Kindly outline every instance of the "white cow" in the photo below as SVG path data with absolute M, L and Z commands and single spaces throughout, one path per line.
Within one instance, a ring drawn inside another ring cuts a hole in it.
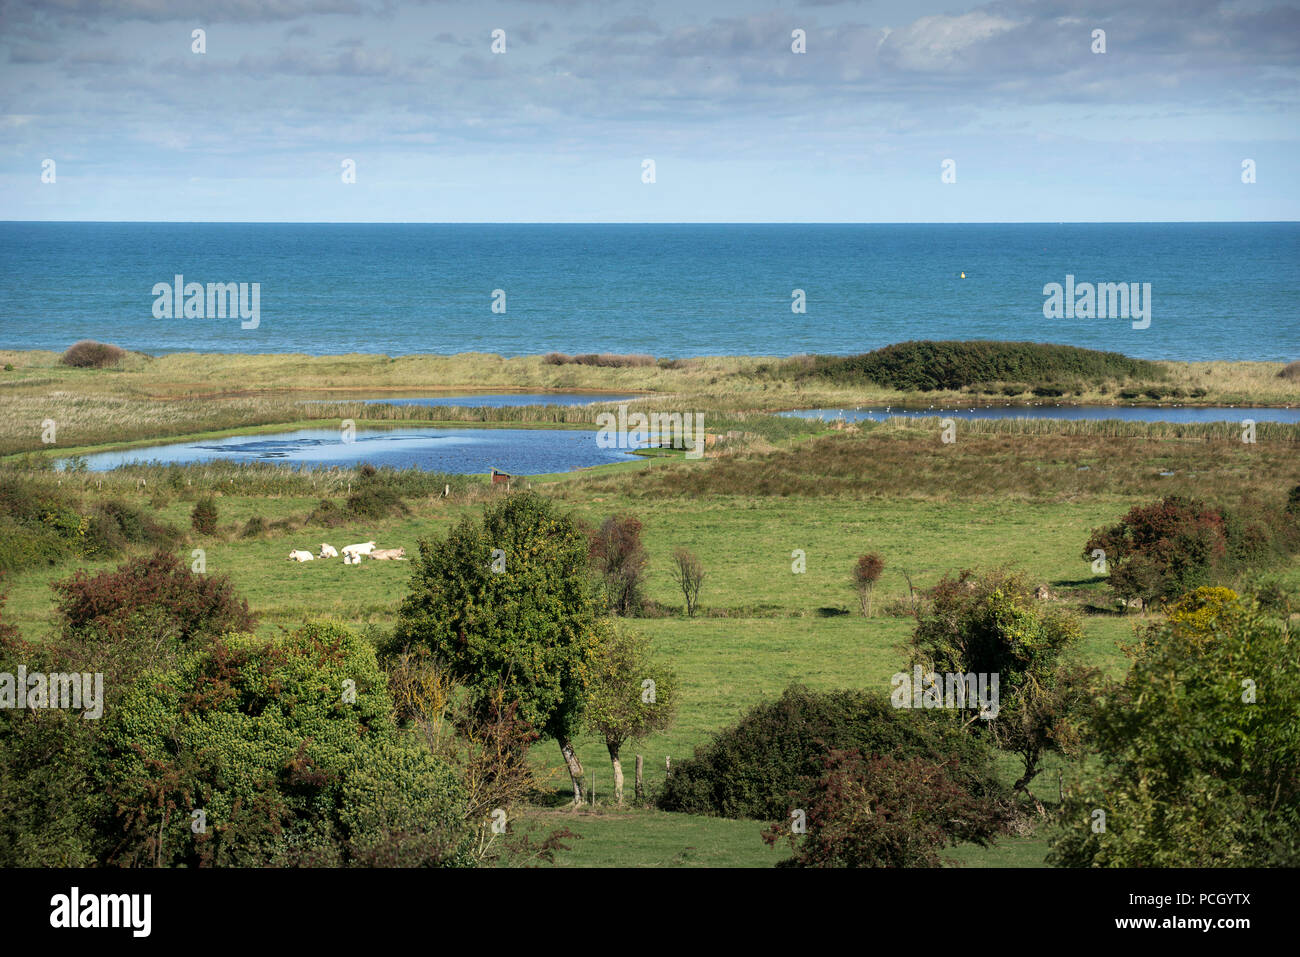
M 349 552 L 345 550 L 343 553 L 343 561 L 345 565 L 353 565 L 360 564 L 361 560 L 361 555 L 357 553 Z
M 405 560 L 405 551 L 404 546 L 396 549 L 388 549 L 384 550 L 374 549 L 369 554 L 370 558 L 374 560 Z
M 323 559 L 326 558 L 333 558 L 338 557 L 338 552 L 333 546 L 326 543 L 322 543 L 318 557 Z
M 287 559 L 291 561 L 304 562 L 314 560 L 315 556 L 308 551 L 302 550 L 292 550 Z
M 367 555 L 375 549 L 376 542 L 372 540 L 367 542 L 345 546 L 342 550 L 343 554 Z

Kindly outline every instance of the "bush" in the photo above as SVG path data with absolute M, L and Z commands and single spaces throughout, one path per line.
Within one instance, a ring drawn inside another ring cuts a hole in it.
M 378 519 L 400 514 L 405 514 L 408 510 L 406 505 L 400 494 L 392 488 L 380 483 L 364 483 L 348 497 L 346 507 L 351 516 L 358 518 Z
M 116 554 L 129 545 L 144 544 L 160 547 L 169 547 L 180 539 L 180 531 L 174 527 L 158 522 L 142 511 L 119 501 L 111 500 L 96 505 L 91 513 L 84 540 L 84 554 L 97 556 Z
M 1111 588 L 1123 599 L 1141 598 L 1146 604 L 1158 599 L 1170 599 L 1211 581 L 1221 569 L 1228 555 L 1228 543 L 1225 519 L 1221 511 L 1200 501 L 1180 496 L 1168 496 L 1150 505 L 1135 506 L 1115 525 L 1094 530 L 1083 551 L 1083 557 L 1091 562 L 1095 549 L 1104 550 Z
M 127 355 L 126 351 L 117 346 L 89 340 L 82 340 L 71 346 L 61 357 L 62 364 L 78 368 L 104 368 L 118 364 Z
M 231 631 L 247 631 L 257 623 L 245 600 L 238 597 L 227 577 L 194 573 L 171 554 L 158 552 L 151 556 L 135 558 L 112 570 L 89 576 L 83 569 L 52 586 L 58 599 L 58 612 L 67 634 L 95 635 L 104 640 L 117 640 L 137 633 L 146 618 L 154 635 L 182 644 Z
M 1300 867 L 1300 653 L 1300 630 L 1249 607 L 1224 589 L 1199 591 L 1178 603 L 1170 620 L 1149 629 L 1136 649 L 1127 676 L 1104 695 L 1087 733 L 1100 759 L 1080 766 L 1062 809 L 1062 827 L 1050 860 L 1059 866 L 1152 867 Z
M 240 534 L 242 538 L 252 538 L 257 537 L 265 533 L 267 525 L 264 519 L 260 516 L 254 515 L 249 518 L 245 524 Z
M 211 497 L 204 497 L 195 504 L 191 514 L 191 525 L 195 532 L 205 535 L 211 535 L 216 533 L 218 524 L 218 510 L 215 500 Z
M 771 845 L 788 836 L 795 853 L 778 867 L 937 867 L 944 864 L 937 852 L 944 847 L 970 841 L 985 847 L 1003 824 L 1002 811 L 994 801 L 970 794 L 955 778 L 960 772 L 954 761 L 943 764 L 917 757 L 900 759 L 884 754 L 864 759 L 859 752 L 833 750 L 824 757 L 821 777 L 801 792 L 793 795 L 791 806 L 805 811 L 806 834 L 799 838 L 792 829 L 790 816 L 773 823 L 763 837 Z
M 793 684 L 775 701 L 757 705 L 734 726 L 716 734 L 710 744 L 697 748 L 694 757 L 672 767 L 657 803 L 662 810 L 766 820 L 787 819 L 791 795 L 821 776 L 827 750 L 857 750 L 867 756 L 887 754 L 899 759 L 918 757 L 944 765 L 954 757 L 959 762 L 952 776 L 971 795 L 999 800 L 1007 796 L 994 767 L 992 750 L 983 742 L 962 732 L 957 724 L 937 712 L 894 708 L 886 694 L 852 690 L 818 693 Z
M 232 634 L 186 656 L 180 667 L 139 680 L 107 723 L 98 773 L 107 800 L 93 823 L 97 855 L 104 863 L 147 866 L 450 865 L 470 863 L 473 831 L 465 819 L 465 793 L 451 771 L 396 728 L 385 681 L 368 643 L 341 626 L 317 623 L 276 641 Z M 196 834 L 190 829 L 194 809 L 204 810 L 207 828 Z M 344 700 L 344 689 L 354 690 L 354 699 Z
M 1300 381 L 1300 360 L 1296 360 L 1288 364 L 1278 373 L 1278 377 L 1292 381 Z
M 873 553 L 861 555 L 853 567 L 851 577 L 853 586 L 858 593 L 860 608 L 864 616 L 870 617 L 871 613 L 871 602 L 874 586 L 884 569 L 884 560 L 879 555 Z
M 653 366 L 657 363 L 653 356 L 642 354 L 583 354 L 574 356 L 552 352 L 543 357 L 545 363 L 555 365 L 576 364 L 608 368 Z
M 1066 389 L 1054 383 L 1076 380 L 1096 384 L 1119 379 L 1166 379 L 1167 373 L 1157 364 L 1111 352 L 1103 352 L 1070 346 L 977 340 L 973 341 L 911 341 L 852 356 L 813 356 L 810 371 L 805 363 L 788 362 L 780 367 L 783 374 L 799 377 L 805 375 L 850 383 L 865 380 L 901 390 L 958 390 L 975 385 L 994 382 L 1035 383 L 1051 391 L 1038 394 L 1062 395 Z

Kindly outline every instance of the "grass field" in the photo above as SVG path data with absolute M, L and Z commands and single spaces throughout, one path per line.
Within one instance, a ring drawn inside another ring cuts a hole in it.
M 681 706 L 674 726 L 624 749 L 625 769 L 642 753 L 651 792 L 663 782 L 665 759 L 682 760 L 749 708 L 797 681 L 816 689 L 889 687 L 889 676 L 904 667 L 909 576 L 917 588 L 927 588 L 948 572 L 1004 566 L 1022 571 L 1082 618 L 1085 636 L 1076 657 L 1115 676 L 1126 666 L 1122 650 L 1144 618 L 1116 613 L 1109 590 L 1081 555 L 1090 531 L 1136 504 L 1172 490 L 1232 503 L 1282 496 L 1300 480 L 1300 427 L 1261 428 L 1258 444 L 1244 447 L 1231 428 L 1201 427 L 971 424 L 952 445 L 941 444 L 931 423 L 912 421 L 838 432 L 816 426 L 780 427 L 703 462 L 642 460 L 577 474 L 526 479 L 594 526 L 611 514 L 639 516 L 649 557 L 648 597 L 670 610 L 668 617 L 627 619 L 621 625 L 647 634 L 680 676 Z M 406 515 L 327 528 L 306 519 L 323 496 L 342 496 L 355 477 L 349 469 L 316 475 L 198 466 L 172 472 L 127 469 L 104 475 L 31 473 L 88 497 L 121 497 L 188 531 L 181 557 L 203 548 L 209 573 L 227 573 L 260 616 L 263 635 L 323 616 L 378 629 L 391 628 L 409 579 L 409 563 L 286 562 L 289 549 L 376 539 L 382 547 L 417 548 L 499 493 L 476 479 L 456 479 L 452 494 L 411 494 Z M 14 410 L 33 416 L 55 391 L 70 408 L 85 400 L 87 417 L 104 403 L 157 411 L 179 402 L 177 418 L 140 414 L 117 438 L 138 441 L 226 418 L 267 416 L 266 422 L 219 426 L 243 429 L 299 421 L 301 407 L 289 396 L 269 401 L 197 396 L 195 383 L 221 381 L 261 388 L 285 368 L 279 357 L 225 357 L 203 377 L 197 358 L 133 359 L 124 371 L 70 371 L 25 352 L 11 355 L 23 375 L 4 386 L 6 448 L 15 448 Z M 547 785 L 520 824 L 539 833 L 565 826 L 583 836 L 556 862 L 562 866 L 771 866 L 787 852 L 763 844 L 758 823 L 609 807 L 610 767 L 602 742 L 586 734 L 577 742 L 585 770 L 595 778 L 598 807 L 575 810 L 562 807 L 567 782 L 553 741 L 537 744 L 533 760 Z M 341 388 L 368 369 L 384 388 L 422 384 L 570 388 L 703 388 L 713 376 L 718 394 L 732 390 L 749 360 L 704 360 L 686 369 L 601 369 L 479 357 L 463 368 L 450 358 L 340 357 L 313 361 L 289 381 Z M 7 577 L 5 617 L 32 639 L 52 629 L 51 581 L 81 569 L 112 568 L 118 558 L 22 570 Z M 1048 837 L 1041 831 L 987 848 L 961 847 L 950 854 L 960 866 L 1042 866 Z M 697 553 L 707 567 L 699 617 L 687 620 L 668 568 L 672 551 L 681 545 Z M 887 561 L 869 619 L 859 615 L 848 574 L 855 557 L 871 550 Z M 199 495 L 217 493 L 220 529 L 210 537 L 188 532 L 190 511 Z M 1055 801 L 1056 764 L 1050 762 L 1033 789 L 1046 804 Z M 87 443 L 102 442 L 115 427 L 112 422 L 72 430 Z M 242 538 L 241 528 L 253 516 L 287 528 Z M 1264 382 L 1235 367 L 1211 372 L 1226 382 Z M 1300 584 L 1300 563 L 1274 570 L 1293 585 Z M 806 570 L 791 567 L 801 551 Z

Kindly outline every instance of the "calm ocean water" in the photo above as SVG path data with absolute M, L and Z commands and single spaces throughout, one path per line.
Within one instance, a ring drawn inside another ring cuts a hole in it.
M 156 354 L 177 351 L 348 353 L 443 353 L 644 352 L 664 357 L 723 354 L 851 353 L 909 339 L 987 338 L 1065 343 L 1152 358 L 1286 360 L 1300 358 L 1300 224 L 720 225 L 423 225 L 0 223 L 0 348 L 64 348 L 80 338 L 93 338 Z M 1043 286 L 1072 274 L 1079 283 L 1151 283 L 1151 326 L 1136 330 L 1126 318 L 1045 319 Z M 190 283 L 260 283 L 258 327 L 243 329 L 238 318 L 154 318 L 154 284 L 171 283 L 178 272 Z M 794 289 L 806 291 L 807 313 L 790 310 Z M 505 314 L 492 312 L 493 290 L 505 291 Z

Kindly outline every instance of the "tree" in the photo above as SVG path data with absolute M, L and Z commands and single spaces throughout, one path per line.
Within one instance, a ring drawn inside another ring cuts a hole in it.
M 673 576 L 683 593 L 688 617 L 694 617 L 698 602 L 698 595 L 706 573 L 699 559 L 687 549 L 680 547 L 675 550 Z
M 1083 551 L 1083 558 L 1092 561 L 1095 549 L 1104 552 L 1111 587 L 1119 597 L 1127 599 L 1141 598 L 1146 605 L 1160 599 L 1171 599 L 1201 585 L 1209 584 L 1229 553 L 1225 515 L 1218 509 L 1197 500 L 1179 496 L 1168 496 L 1152 504 L 1135 506 L 1115 525 L 1094 530 Z
M 855 564 L 852 573 L 853 584 L 858 593 L 860 608 L 864 616 L 871 617 L 871 603 L 874 586 L 883 571 L 885 561 L 878 555 L 873 553 L 861 555 Z
M 593 567 L 603 581 L 607 604 L 614 613 L 624 616 L 632 615 L 640 611 L 644 601 L 642 592 L 647 556 L 641 541 L 642 523 L 633 516 L 616 517 L 610 516 L 591 537 L 590 556 Z
M 1137 647 L 1128 649 L 1132 664 L 1123 680 L 1110 686 L 1086 728 L 1099 760 L 1080 765 L 1062 808 L 1060 835 L 1052 850 L 1052 863 L 1064 866 L 1147 867 L 1300 867 L 1300 627 L 1278 620 L 1221 589 L 1200 589 L 1176 603 L 1166 621 L 1149 626 Z
M 991 798 L 974 796 L 953 778 L 954 762 L 940 763 L 917 757 L 901 758 L 880 754 L 865 759 L 858 751 L 831 750 L 823 759 L 822 775 L 808 788 L 791 796 L 792 807 L 804 814 L 802 831 L 793 830 L 791 817 L 774 822 L 762 836 L 770 846 L 787 836 L 795 853 L 779 867 L 937 867 L 943 863 L 937 852 L 944 847 L 970 841 L 985 847 L 1002 826 L 1001 810 Z
M 588 692 L 587 717 L 588 724 L 603 736 L 612 762 L 615 802 L 623 804 L 624 779 L 620 758 L 621 747 L 629 740 L 638 740 L 671 724 L 677 703 L 676 677 L 674 672 L 654 659 L 651 653 L 649 639 L 618 628 L 608 628 L 597 656 Z
M 1049 752 L 1072 753 L 1079 745 L 1079 720 L 1090 699 L 1091 670 L 1066 666 L 1061 656 L 1079 641 L 1083 632 L 1075 619 L 1055 610 L 1036 607 L 1031 591 L 1022 576 L 995 571 L 979 577 L 964 571 L 956 578 L 947 576 L 931 591 L 931 612 L 919 620 L 911 638 L 913 663 L 938 674 L 997 676 L 998 700 L 995 712 L 971 717 L 967 728 L 989 730 L 1000 747 L 1018 754 L 1025 768 L 1014 790 L 1026 793 L 1029 784 L 1040 771 L 1042 757 Z
M 539 494 L 519 492 L 485 508 L 481 523 L 465 518 L 443 540 L 421 541 L 408 595 L 401 604 L 392 650 L 421 645 L 428 648 L 466 688 L 476 706 L 486 711 L 497 688 L 504 688 L 507 700 L 519 702 L 519 717 L 542 734 L 557 740 L 573 783 L 575 802 L 583 801 L 582 768 L 571 740 L 581 724 L 589 672 L 602 621 L 587 573 L 588 541 L 575 520 Z

